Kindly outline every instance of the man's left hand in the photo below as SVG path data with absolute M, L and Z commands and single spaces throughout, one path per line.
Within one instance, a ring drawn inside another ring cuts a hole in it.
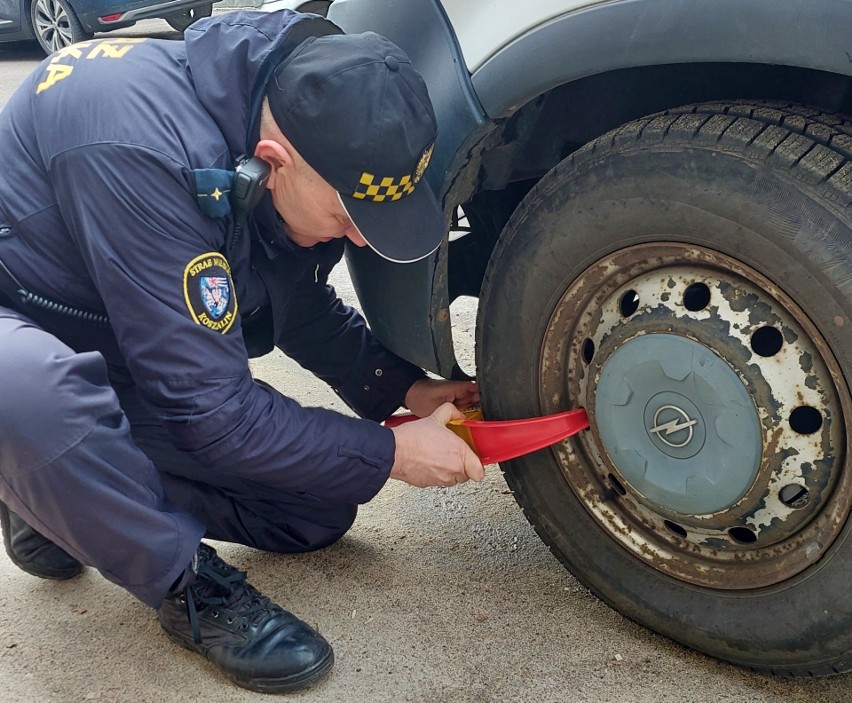
M 405 396 L 404 404 L 411 412 L 421 418 L 429 416 L 443 403 L 449 402 L 462 409 L 479 402 L 480 396 L 476 382 L 444 380 L 438 380 L 425 378 L 417 381 L 410 387 Z

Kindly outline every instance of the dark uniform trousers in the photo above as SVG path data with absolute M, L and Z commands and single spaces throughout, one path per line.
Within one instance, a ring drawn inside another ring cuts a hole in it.
M 229 477 L 211 473 L 174 448 L 168 434 L 130 384 L 111 379 L 104 358 L 97 352 L 77 353 L 19 313 L 0 306 L 0 499 L 33 527 L 83 563 L 93 567 L 152 607 L 156 607 L 188 566 L 202 536 L 277 552 L 303 552 L 327 546 L 341 537 L 353 524 L 358 506 L 326 501 L 301 493 L 285 492 L 239 478 L 239 466 Z

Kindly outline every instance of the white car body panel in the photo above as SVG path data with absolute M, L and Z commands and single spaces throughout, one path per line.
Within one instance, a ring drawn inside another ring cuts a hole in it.
M 515 0 L 442 0 L 442 4 L 457 36 L 468 69 L 472 74 L 491 56 L 515 39 L 535 27 L 564 14 L 611 1 L 607 0 L 534 0 L 526 2 Z
M 260 11 L 272 12 L 287 9 L 297 11 L 299 11 L 301 6 L 305 4 L 306 0 L 274 0 L 263 2 L 258 8 Z

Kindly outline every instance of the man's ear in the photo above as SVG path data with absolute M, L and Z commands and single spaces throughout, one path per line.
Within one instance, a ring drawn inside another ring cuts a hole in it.
M 278 172 L 282 167 L 287 168 L 292 168 L 295 164 L 293 156 L 288 149 L 289 143 L 283 144 L 271 139 L 263 139 L 257 143 L 254 156 L 263 160 L 269 165 L 271 170 L 269 178 L 267 182 L 267 188 L 274 189 L 276 180 L 279 177 Z

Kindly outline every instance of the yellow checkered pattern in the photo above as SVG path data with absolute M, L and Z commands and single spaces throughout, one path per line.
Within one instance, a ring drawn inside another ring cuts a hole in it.
M 411 175 L 406 175 L 398 179 L 387 177 L 379 179 L 373 174 L 363 172 L 357 188 L 352 197 L 358 199 L 369 199 L 374 202 L 395 201 L 413 192 L 415 188 Z

